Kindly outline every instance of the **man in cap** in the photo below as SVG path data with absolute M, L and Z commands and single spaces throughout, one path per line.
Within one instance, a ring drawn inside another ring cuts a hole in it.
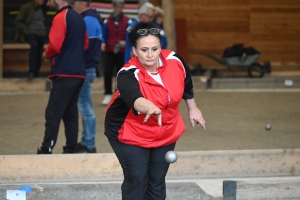
M 113 11 L 104 22 L 103 31 L 103 42 L 101 46 L 101 50 L 103 51 L 105 57 L 104 68 L 104 89 L 105 89 L 104 93 L 105 97 L 102 102 L 102 105 L 108 105 L 112 97 L 112 78 L 117 71 L 123 66 L 124 58 L 125 42 L 126 30 L 131 21 L 122 11 L 124 7 L 124 0 L 113 0 L 112 3 L 113 7 Z

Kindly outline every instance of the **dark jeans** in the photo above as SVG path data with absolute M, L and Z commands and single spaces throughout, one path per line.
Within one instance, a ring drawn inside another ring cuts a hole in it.
M 45 126 L 45 133 L 44 138 L 41 149 L 43 153 L 51 153 L 56 143 L 60 125 L 61 119 L 63 120 L 65 129 L 66 145 L 64 148 L 64 153 L 73 153 L 77 145 L 78 135 L 78 109 L 77 104 L 80 90 L 83 83 L 85 79 L 75 78 L 53 77 L 52 82 L 52 86 L 48 103 L 45 114 L 46 121 Z
M 45 41 L 45 36 L 41 36 L 31 33 L 29 33 L 25 38 L 28 43 L 30 44 L 29 59 L 29 72 L 32 72 L 34 75 L 34 77 L 38 77 L 40 69 L 42 64 L 42 60 L 43 48 Z
M 122 200 L 162 200 L 166 198 L 166 188 L 165 177 L 167 173 L 169 167 L 169 163 L 165 159 L 165 154 L 169 151 L 175 149 L 175 143 L 167 146 L 156 148 L 143 148 L 122 143 L 116 140 L 108 139 L 122 167 L 124 176 L 124 180 L 121 187 L 122 193 Z
M 113 94 L 111 93 L 115 91 L 112 91 L 112 80 L 113 76 L 116 76 L 116 73 L 123 67 L 124 63 L 124 53 L 119 53 L 115 54 L 112 52 L 104 52 L 104 83 L 105 93 L 103 94 Z

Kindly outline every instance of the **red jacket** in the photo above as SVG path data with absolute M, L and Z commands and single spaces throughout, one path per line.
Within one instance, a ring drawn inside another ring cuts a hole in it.
M 126 31 L 128 25 L 128 21 L 129 19 L 126 15 L 122 14 L 121 15 L 119 20 L 116 24 L 111 14 L 107 19 L 107 36 L 106 47 L 106 51 L 111 52 L 115 51 L 114 50 L 115 45 L 120 41 L 125 41 Z M 120 51 L 120 52 L 124 52 L 124 48 L 123 47 Z
M 178 107 L 182 99 L 189 99 L 193 98 L 192 82 L 184 64 L 178 56 L 173 52 L 169 50 L 162 50 L 160 57 L 161 65 L 158 70 L 164 85 L 163 86 L 157 82 L 151 77 L 140 63 L 136 57 L 132 58 L 118 73 L 117 80 L 117 90 L 111 102 L 108 107 L 105 120 L 105 134 L 112 139 L 117 139 L 124 143 L 149 148 L 153 148 L 168 145 L 176 142 L 185 130 L 185 126 L 179 111 Z M 151 116 L 147 122 L 143 123 L 146 114 L 138 114 L 134 109 L 133 105 L 135 100 L 140 97 L 144 97 L 152 102 L 162 110 L 162 127 L 159 127 L 155 116 Z

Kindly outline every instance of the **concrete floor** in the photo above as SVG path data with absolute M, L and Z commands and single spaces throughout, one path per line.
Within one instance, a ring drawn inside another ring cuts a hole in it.
M 300 114 L 300 103 L 299 105 L 300 94 L 300 90 L 253 90 L 237 91 L 207 90 L 195 92 L 195 98 L 198 106 L 202 111 L 207 123 L 207 130 L 205 131 L 198 126 L 193 130 L 189 124 L 187 110 L 184 102 L 181 103 L 180 109 L 186 125 L 186 131 L 177 143 L 176 150 L 182 151 L 222 150 L 257 149 L 278 149 L 299 148 L 300 140 L 300 128 L 299 124 Z M 40 146 L 43 138 L 45 118 L 44 117 L 45 108 L 48 100 L 49 92 L 34 92 L 28 93 L 0 93 L 0 155 L 19 154 L 36 154 L 36 148 Z M 93 95 L 94 107 L 97 118 L 97 127 L 96 146 L 99 152 L 103 153 L 112 152 L 110 147 L 104 134 L 103 124 L 106 107 L 100 105 L 104 94 L 95 91 Z M 63 125 L 61 124 L 58 140 L 53 153 L 61 153 L 65 142 Z M 272 128 L 269 132 L 265 130 L 266 124 L 270 124 Z M 83 130 L 80 122 L 80 130 Z
M 263 192 L 262 188 L 266 183 L 270 189 L 270 185 L 274 185 L 282 183 L 300 183 L 300 177 L 266 177 L 244 178 L 210 179 L 197 179 L 175 180 L 167 180 L 167 200 L 223 200 L 223 180 L 233 180 L 239 182 L 244 182 L 250 184 L 260 184 L 256 191 L 249 191 L 249 194 L 241 194 L 237 193 L 237 199 L 243 199 L 248 200 L 252 199 L 259 200 L 265 200 L 280 199 L 280 197 L 272 195 L 272 193 L 266 194 L 262 194 Z M 8 190 L 18 190 L 18 188 L 25 186 L 29 186 L 32 188 L 32 192 L 27 193 L 27 200 L 38 200 L 42 199 L 53 200 L 63 200 L 65 199 L 80 200 L 92 199 L 97 200 L 121 200 L 121 190 L 120 192 L 121 181 L 110 182 L 63 182 L 41 183 L 32 183 L 22 184 L 18 183 L 14 184 L 0 184 L 0 199 L 5 199 L 7 189 Z M 300 188 L 289 191 L 291 193 L 284 195 L 290 197 L 287 199 L 295 200 L 299 199 Z M 268 196 L 263 198 L 258 196 L 264 196 Z
M 204 90 L 200 89 L 195 91 L 195 98 L 198 106 L 202 111 L 207 123 L 207 130 L 205 131 L 198 126 L 193 130 L 189 124 L 186 107 L 184 102 L 179 106 L 186 125 L 186 131 L 177 143 L 176 151 L 196 151 L 229 150 L 268 149 L 288 149 L 299 148 L 300 140 L 300 129 L 299 125 L 300 113 L 300 106 L 299 102 L 300 94 L 300 89 L 284 90 L 275 89 L 267 90 L 262 89 L 258 90 Z M 32 154 L 36 154 L 36 148 L 41 145 L 44 129 L 44 114 L 49 94 L 49 92 L 20 91 L 18 92 L 0 92 L 0 155 Z M 199 188 L 196 187 L 198 197 L 193 199 L 215 200 L 222 198 L 222 189 L 224 179 L 191 179 L 186 180 L 169 180 L 171 191 L 178 186 L 177 183 L 182 187 L 191 187 L 195 183 Z M 103 98 L 103 92 L 100 88 L 93 91 L 94 106 L 97 118 L 97 127 L 96 146 L 99 153 L 107 153 L 112 152 L 112 150 L 103 134 L 103 124 L 105 111 L 105 107 L 100 104 Z M 27 194 L 27 199 L 39 199 L 44 195 L 51 195 L 55 194 L 58 187 L 62 193 L 64 188 L 71 184 L 78 185 L 87 183 L 89 188 L 99 187 L 104 184 L 116 184 L 114 185 L 109 185 L 113 192 L 119 192 L 120 181 L 114 182 L 78 183 L 56 183 L 44 185 L 44 193 L 38 193 L 38 188 L 36 193 Z M 281 181 L 299 181 L 299 176 L 294 177 L 244 178 L 232 178 L 235 180 L 255 182 L 256 181 L 263 182 L 267 181 L 277 183 Z M 65 141 L 63 130 L 63 125 L 61 125 L 58 141 L 54 151 L 55 154 L 60 154 Z M 5 193 L 7 189 L 15 189 L 20 185 L 2 184 L 0 187 L 0 199 L 4 198 Z M 266 124 L 270 124 L 272 128 L 268 132 L 265 128 Z M 90 195 L 91 199 L 101 199 L 100 197 L 97 198 Z M 107 193 L 107 185 L 102 187 Z M 76 192 L 73 187 L 69 192 Z M 112 200 L 115 198 L 105 198 L 102 199 Z M 34 187 L 35 183 L 28 183 Z M 191 199 L 182 197 L 178 199 Z M 83 130 L 80 122 L 80 130 Z M 57 195 L 54 199 L 59 199 Z M 51 199 L 49 196 L 45 199 Z M 168 199 L 177 199 L 173 197 Z M 118 195 L 116 199 L 120 199 Z

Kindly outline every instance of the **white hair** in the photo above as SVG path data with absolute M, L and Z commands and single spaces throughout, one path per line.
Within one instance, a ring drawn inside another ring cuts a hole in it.
M 140 8 L 138 13 L 139 15 L 143 14 L 147 14 L 148 13 L 148 9 L 152 9 L 155 10 L 155 7 L 153 6 L 154 5 L 148 2 L 144 3 Z

